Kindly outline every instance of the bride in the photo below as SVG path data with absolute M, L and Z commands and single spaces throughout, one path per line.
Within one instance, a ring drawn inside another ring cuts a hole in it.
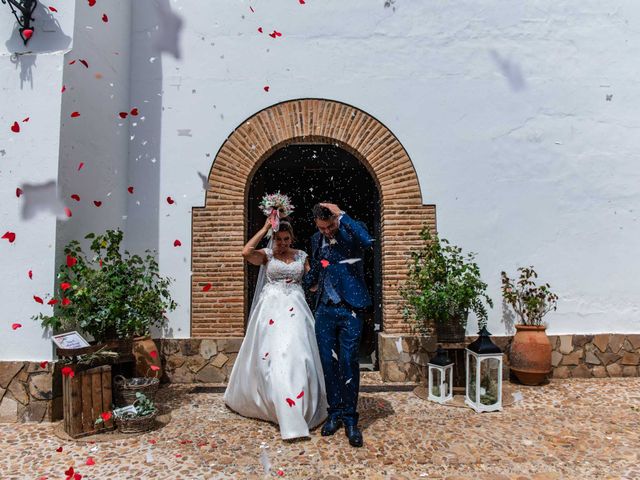
M 254 249 L 260 241 L 269 231 L 272 221 L 268 218 L 262 229 L 249 240 L 243 249 L 242 255 L 249 263 L 261 266 L 261 276 L 266 272 L 264 288 L 257 287 L 247 326 L 246 334 L 234 365 L 224 397 L 225 403 L 234 411 L 246 417 L 257 418 L 279 424 L 282 440 L 309 436 L 309 429 L 316 427 L 327 417 L 327 407 L 324 380 L 314 329 L 314 318 L 306 302 L 301 282 L 304 273 L 310 269 L 306 252 L 290 248 L 294 238 L 291 224 L 285 220 L 280 221 L 278 231 L 273 234 L 272 241 L 274 248 Z

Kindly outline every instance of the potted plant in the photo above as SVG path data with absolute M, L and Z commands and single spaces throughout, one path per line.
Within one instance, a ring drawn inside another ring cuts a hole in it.
M 71 241 L 65 248 L 66 262 L 59 268 L 55 295 L 48 303 L 55 307 L 52 315 L 40 314 L 31 318 L 41 321 L 42 326 L 56 331 L 76 329 L 92 337 L 93 341 L 98 344 L 125 339 L 130 341 L 133 337 L 149 335 L 151 326 L 161 327 L 166 323 L 165 312 L 175 309 L 176 305 L 169 293 L 170 279 L 160 276 L 157 261 L 148 249 L 144 258 L 120 250 L 124 232 L 118 230 L 107 230 L 104 234 L 98 235 L 91 233 L 84 237 L 91 241 L 90 250 L 94 253 L 91 259 L 85 254 L 77 240 Z
M 509 357 L 511 370 L 520 382 L 527 385 L 537 385 L 543 382 L 551 371 L 551 356 L 552 348 L 546 333 L 546 325 L 543 321 L 543 317 L 552 310 L 556 311 L 558 296 L 550 291 L 550 284 L 536 285 L 535 280 L 538 276 L 533 266 L 517 268 L 520 274 L 518 281 L 512 280 L 503 270 L 501 274 L 502 282 L 502 294 L 506 304 L 510 306 L 519 318 L 519 323 L 515 324 L 516 332 L 512 342 Z
M 486 293 L 487 284 L 481 280 L 479 268 L 474 259 L 475 253 L 462 254 L 462 249 L 433 234 L 426 227 L 421 230 L 420 236 L 424 243 L 419 250 L 411 252 L 411 256 L 407 281 L 400 292 L 407 304 L 404 309 L 404 318 L 413 324 L 413 329 L 423 334 L 432 334 L 434 324 L 438 341 L 454 343 L 464 341 L 469 310 L 475 313 L 481 326 L 487 323 L 487 310 L 484 303 L 493 308 L 493 302 Z

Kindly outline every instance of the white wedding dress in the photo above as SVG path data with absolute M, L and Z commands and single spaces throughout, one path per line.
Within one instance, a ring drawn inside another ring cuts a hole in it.
M 246 334 L 234 365 L 224 397 L 225 403 L 234 411 L 244 416 L 270 421 L 279 425 L 282 439 L 288 439 L 309 436 L 309 430 L 320 424 L 328 416 L 324 380 L 315 334 L 315 320 L 306 302 L 301 284 L 307 253 L 298 251 L 293 262 L 289 264 L 275 258 L 271 249 L 264 248 L 268 261 L 266 265 L 266 281 L 249 319 Z

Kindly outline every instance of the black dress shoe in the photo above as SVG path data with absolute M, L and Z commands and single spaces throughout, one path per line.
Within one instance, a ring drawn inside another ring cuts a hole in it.
M 341 418 L 335 418 L 329 417 L 323 426 L 321 432 L 321 436 L 330 436 L 334 434 L 341 428 L 343 424 Z
M 345 426 L 345 433 L 349 440 L 350 445 L 354 447 L 363 447 L 363 437 L 361 432 L 356 425 L 353 426 Z

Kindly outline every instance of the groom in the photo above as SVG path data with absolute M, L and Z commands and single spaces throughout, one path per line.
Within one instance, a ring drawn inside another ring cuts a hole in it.
M 357 405 L 359 389 L 359 368 L 358 353 L 363 324 L 363 312 L 372 302 L 365 283 L 363 267 L 365 250 L 372 246 L 374 240 L 370 237 L 364 224 L 351 218 L 334 203 L 318 203 L 313 208 L 314 220 L 319 231 L 311 237 L 311 268 L 303 279 L 304 287 L 313 291 L 317 288 L 315 307 L 315 330 L 324 374 L 328 405 L 328 418 L 321 431 L 322 436 L 333 435 L 344 424 L 346 434 L 352 447 L 363 446 L 363 437 L 357 426 L 358 420 Z

